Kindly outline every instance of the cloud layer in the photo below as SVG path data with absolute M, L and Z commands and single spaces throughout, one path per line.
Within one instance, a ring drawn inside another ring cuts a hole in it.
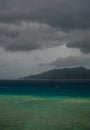
M 37 49 L 53 47 L 54 46 L 60 45 L 64 44 L 64 41 L 66 41 L 68 34 L 57 29 L 49 26 L 47 24 L 43 24 L 31 22 L 27 23 L 28 22 L 23 22 L 19 25 L 11 24 L 2 24 L 1 22 L 0 27 L 0 46 L 9 51 L 28 51 Z
M 82 53 L 90 53 L 90 36 L 89 38 L 85 37 L 84 38 L 78 39 L 75 40 L 68 43 L 67 46 L 67 47 L 72 48 L 79 48 Z
M 49 64 L 57 68 L 64 67 L 77 67 L 75 66 L 79 67 L 77 66 L 89 67 L 90 65 L 90 57 L 84 56 L 77 56 L 79 57 L 73 56 L 68 56 L 70 57 L 62 58 L 57 58 L 56 61 L 55 61 Z
M 51 25 L 54 26 L 58 27 L 65 30 L 76 29 L 83 29 L 90 28 L 90 1 L 88 0 L 9 0 L 9 2 L 6 0 L 0 0 L 0 21 L 3 22 L 12 22 L 29 21 L 36 21 L 46 23 Z
M 61 45 L 66 44 L 67 47 L 72 48 L 78 48 L 83 53 L 90 53 L 90 4 L 90 0 L 8 0 L 0 0 L 0 47 L 4 48 L 5 50 L 12 51 L 29 51 L 39 49 L 52 47 Z

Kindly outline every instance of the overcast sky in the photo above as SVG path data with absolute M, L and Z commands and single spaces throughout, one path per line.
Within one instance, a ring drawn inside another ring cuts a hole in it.
M 81 66 L 85 67 L 90 68 L 90 0 L 0 0 L 0 79 L 16 79 L 24 76 L 28 76 L 28 75 L 40 73 L 50 69 L 56 68 L 69 67 L 74 67 Z

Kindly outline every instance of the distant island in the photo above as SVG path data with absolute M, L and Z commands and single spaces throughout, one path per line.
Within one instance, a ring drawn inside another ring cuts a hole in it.
M 26 79 L 27 80 L 31 79 L 29 80 L 34 79 L 36 80 L 37 79 L 41 80 L 39 79 L 90 79 L 90 69 L 89 69 L 82 67 L 77 67 L 73 68 L 69 68 L 57 69 L 50 70 L 39 74 L 35 75 L 26 76 L 26 77 L 20 79 L 24 79 L 25 80 Z

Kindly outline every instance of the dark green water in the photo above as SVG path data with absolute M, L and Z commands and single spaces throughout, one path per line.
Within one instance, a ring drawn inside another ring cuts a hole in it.
M 54 82 L 48 81 L 35 81 L 37 82 L 31 81 L 18 81 L 1 81 L 0 84 L 0 130 L 90 130 L 90 83 L 89 81 L 75 82 L 77 81 L 69 82 L 63 82 L 57 81 L 59 82 L 53 81 Z
M 64 80 L 35 80 L 20 80 L 22 81 L 18 80 L 10 81 L 6 80 L 8 81 L 0 81 L 0 94 L 13 95 L 25 95 L 42 96 L 51 97 L 55 96 L 55 97 L 59 96 L 63 97 L 67 96 L 65 97 L 90 97 L 90 81 L 86 80 L 81 81 L 77 80 L 70 80 L 72 81 Z

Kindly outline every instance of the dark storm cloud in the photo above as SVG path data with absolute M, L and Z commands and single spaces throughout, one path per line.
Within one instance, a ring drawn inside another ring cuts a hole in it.
M 67 47 L 72 47 L 79 48 L 82 52 L 89 53 L 90 51 L 90 46 L 89 41 L 90 38 L 86 39 L 87 31 L 90 30 L 90 0 L 0 0 L 0 47 L 10 51 L 26 51 L 44 48 L 53 47 L 57 45 L 60 45 L 67 44 Z M 74 32 L 79 29 L 82 36 L 78 39 L 79 34 L 80 33 L 74 34 Z M 85 31 L 84 36 L 82 32 L 82 31 Z M 82 41 L 82 39 L 83 35 L 84 37 Z M 70 41 L 68 44 L 66 42 Z
M 47 25 L 47 24 L 34 23 L 30 22 L 32 23 L 23 22 L 23 23 L 19 25 L 11 24 L 1 24 L 0 31 L 0 46 L 5 49 L 11 51 L 28 51 L 44 48 L 54 47 L 55 46 L 64 44 L 65 39 L 67 39 L 67 34 L 64 32 L 58 30 Z M 15 36 L 12 36 L 13 35 Z
M 76 29 L 80 28 L 83 29 L 90 28 L 90 0 L 8 0 L 0 0 L 0 21 L 5 22 L 12 22 L 29 21 L 34 21 L 46 23 L 51 25 L 54 26 L 58 27 L 65 30 Z
M 76 48 L 81 49 L 79 50 L 83 53 L 90 53 L 90 37 L 84 36 L 83 37 L 83 38 L 78 39 L 71 41 L 68 43 L 67 42 L 67 47 L 72 48 Z

